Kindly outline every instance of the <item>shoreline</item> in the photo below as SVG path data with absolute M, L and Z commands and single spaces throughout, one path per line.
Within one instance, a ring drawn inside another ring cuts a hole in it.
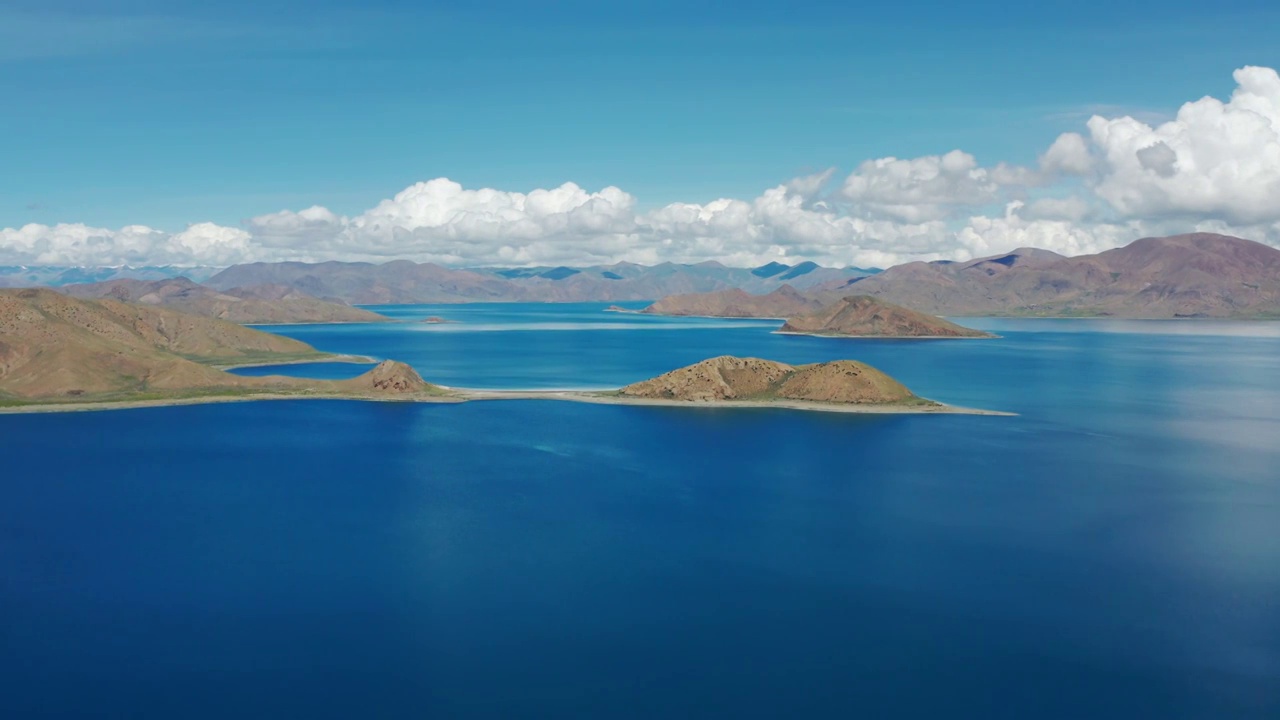
M 370 356 L 343 354 L 330 354 L 325 356 L 314 358 L 254 362 L 226 365 L 210 365 L 216 369 L 224 371 L 245 368 L 278 366 L 333 362 L 338 363 L 361 364 L 377 364 L 379 360 Z
M 775 330 L 771 334 L 806 337 L 811 337 L 846 340 L 954 340 L 980 340 L 1001 339 L 1001 335 L 990 334 L 982 336 L 946 335 L 922 335 L 918 336 L 896 335 L 849 335 Z
M 448 395 L 381 396 L 354 394 L 269 393 L 241 395 L 217 395 L 160 399 L 67 403 L 38 403 L 0 407 L 0 414 L 14 414 L 101 411 L 240 402 L 295 400 L 334 400 L 403 403 L 458 404 L 472 401 L 547 400 L 609 405 L 714 409 L 750 408 L 755 409 L 782 409 L 834 413 L 861 414 L 955 414 L 1012 417 L 1017 413 L 953 406 L 940 403 L 932 405 L 843 404 L 793 400 L 746 400 L 690 401 L 626 397 L 598 391 L 542 390 L 487 390 L 448 388 Z
M 634 314 L 638 314 L 655 317 L 673 317 L 682 318 L 711 319 L 777 321 L 785 322 L 790 318 L 786 317 L 743 316 L 702 315 L 681 313 L 677 314 L 672 313 L 646 312 L 643 310 L 631 311 Z
M 689 408 L 740 408 L 787 409 L 820 412 L 863 414 L 960 414 L 1016 417 L 1017 413 L 954 406 L 938 403 L 930 405 L 832 403 L 797 400 L 743 400 L 689 401 L 670 399 L 640 398 L 584 391 L 526 390 L 469 390 L 452 389 L 458 396 L 470 401 L 503 400 L 556 400 L 597 404 Z

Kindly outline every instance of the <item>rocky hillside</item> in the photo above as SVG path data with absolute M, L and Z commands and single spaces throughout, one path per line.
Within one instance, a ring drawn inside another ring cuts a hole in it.
M 410 366 L 402 362 L 389 360 L 384 360 L 369 371 L 355 378 L 334 382 L 335 387 L 354 393 L 368 393 L 385 395 L 439 394 L 443 392 L 440 387 L 427 382 Z
M 869 296 L 851 296 L 842 299 L 818 311 L 789 318 L 782 328 L 782 332 L 833 336 L 897 338 L 923 337 L 942 338 L 981 338 L 994 337 L 988 333 L 960 326 L 938 317 L 921 313 Z
M 280 377 L 243 377 L 218 370 L 210 363 L 281 362 L 329 357 L 304 343 L 219 320 L 187 315 L 167 309 L 107 300 L 79 300 L 48 289 L 0 290 L 0 405 L 15 402 L 68 402 L 150 400 L 174 397 L 263 394 L 331 395 L 343 397 L 392 397 L 445 394 L 443 390 L 422 380 L 414 370 L 401 362 L 385 361 L 359 377 L 341 382 Z
M 643 313 L 661 315 L 750 318 L 784 318 L 813 311 L 820 307 L 820 302 L 803 295 L 789 285 L 784 285 L 771 293 L 760 295 L 752 295 L 738 288 L 707 293 L 685 294 L 665 297 L 642 310 Z
M 170 310 L 112 301 L 84 301 L 46 289 L 0 290 L 0 391 L 19 397 L 73 396 L 128 391 L 163 390 L 237 383 L 241 380 L 194 360 L 233 362 L 274 358 L 291 359 L 322 355 L 306 344 L 222 321 L 181 314 Z
M 384 316 L 339 302 L 331 302 L 313 297 L 291 287 L 280 285 L 261 285 L 232 288 L 221 292 L 194 282 L 184 277 L 152 281 L 121 279 L 106 282 L 64 286 L 60 290 L 75 297 L 90 299 L 109 299 L 164 307 L 190 314 L 244 324 L 370 322 L 388 321 Z
M 859 362 L 847 360 L 797 366 L 762 359 L 721 356 L 703 361 L 621 389 L 620 394 L 629 397 L 700 402 L 744 400 L 790 400 L 829 403 L 889 404 L 918 400 L 909 390 L 892 378 L 876 369 Z

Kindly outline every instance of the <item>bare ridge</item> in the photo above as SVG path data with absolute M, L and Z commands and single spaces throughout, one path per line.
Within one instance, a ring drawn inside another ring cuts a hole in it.
M 738 400 L 790 400 L 820 403 L 855 404 L 894 404 L 912 402 L 926 403 L 899 382 L 875 368 L 856 361 L 844 360 L 797 366 L 762 359 L 720 356 L 671 371 L 652 379 L 626 386 L 619 391 L 622 396 L 658 400 L 673 400 L 693 402 L 712 402 Z
M 790 318 L 780 330 L 789 333 L 855 337 L 938 338 L 991 338 L 991 334 L 961 326 L 938 317 L 914 311 L 871 296 L 862 295 L 846 297 L 818 311 Z
M 330 323 L 389 321 L 388 317 L 343 303 L 319 299 L 291 287 L 277 284 L 266 284 L 231 288 L 221 292 L 183 277 L 153 281 L 122 279 L 98 283 L 62 286 L 59 291 L 83 299 L 109 299 L 168 308 L 189 314 L 220 319 L 242 324 Z
M 443 389 L 425 382 L 409 365 L 386 360 L 357 378 L 339 382 L 277 376 L 249 377 L 224 372 L 213 365 L 275 363 L 326 359 L 330 357 L 301 342 L 221 320 L 190 315 L 159 307 L 108 300 L 80 300 L 46 289 L 0 290 L 0 402 L 9 403 L 128 402 L 194 397 L 315 396 L 393 398 L 448 394 Z

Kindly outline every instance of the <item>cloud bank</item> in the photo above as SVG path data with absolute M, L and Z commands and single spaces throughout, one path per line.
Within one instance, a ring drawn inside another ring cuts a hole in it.
M 910 260 L 965 259 L 1031 245 L 1069 254 L 1096 252 L 1125 244 L 1137 237 L 1200 230 L 1235 234 L 1280 246 L 1280 76 L 1270 67 L 1244 67 L 1233 73 L 1237 87 L 1226 103 L 1209 96 L 1183 105 L 1173 120 L 1154 126 L 1129 116 L 1090 118 L 1081 132 L 1063 133 L 1040 154 L 1038 166 L 983 165 L 962 149 L 935 156 L 868 159 L 837 183 L 834 170 L 786 181 L 752 199 L 721 199 L 703 204 L 677 202 L 642 213 L 634 196 L 612 185 L 593 192 L 572 183 L 525 193 L 486 188 L 468 189 L 444 177 L 420 182 L 352 218 L 319 206 L 258 216 L 235 228 L 200 222 L 174 234 L 136 225 L 113 230 L 77 224 L 31 225 L 0 230 L 0 264 L 79 265 L 162 264 L 218 266 L 257 260 L 385 260 L 401 258 L 452 265 L 538 265 L 715 260 L 744 267 L 774 260 L 812 260 L 829 265 L 887 266 Z

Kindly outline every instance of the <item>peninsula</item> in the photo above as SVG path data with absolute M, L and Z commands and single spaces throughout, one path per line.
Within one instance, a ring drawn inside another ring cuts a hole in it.
M 226 372 L 220 367 L 350 359 L 318 351 L 305 343 L 224 321 L 190 315 L 162 308 L 109 300 L 80 300 L 46 289 L 0 290 L 0 407 L 21 408 L 37 406 L 106 407 L 113 403 L 148 404 L 308 396 L 413 399 L 445 396 L 444 391 L 423 381 L 408 365 L 387 361 L 356 378 L 339 382 L 276 376 L 247 378 Z

